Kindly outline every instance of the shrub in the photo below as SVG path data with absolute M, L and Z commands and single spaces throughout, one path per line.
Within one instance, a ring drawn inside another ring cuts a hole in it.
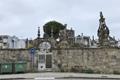
M 113 70 L 113 74 L 120 74 L 120 72 L 115 70 L 114 72 Z
M 90 69 L 83 69 L 82 72 L 85 73 L 94 73 L 94 71 L 93 70 L 89 68 Z

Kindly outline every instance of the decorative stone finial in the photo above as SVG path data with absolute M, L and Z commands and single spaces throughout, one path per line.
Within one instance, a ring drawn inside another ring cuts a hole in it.
M 38 27 L 38 38 L 40 38 L 40 27 Z
M 101 11 L 100 13 L 100 17 L 103 18 L 103 15 Z

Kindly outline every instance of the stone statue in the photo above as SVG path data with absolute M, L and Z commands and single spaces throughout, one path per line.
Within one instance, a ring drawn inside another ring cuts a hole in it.
M 62 30 L 61 29 L 59 33 L 60 39 L 61 40 L 67 40 L 68 35 L 67 37 L 67 35 L 66 28 Z
M 102 12 L 100 12 L 99 26 L 98 32 L 97 36 L 98 34 L 99 40 L 99 45 L 102 46 L 108 46 L 109 45 L 108 40 L 109 34 L 109 30 L 107 26 L 106 27 L 105 18 L 103 16 Z

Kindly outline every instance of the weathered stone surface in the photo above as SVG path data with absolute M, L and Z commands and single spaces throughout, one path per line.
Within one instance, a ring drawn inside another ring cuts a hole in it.
M 27 71 L 30 71 L 31 69 L 31 59 L 30 55 L 29 50 L 25 49 L 0 49 L 0 63 L 10 63 L 8 62 L 12 63 L 22 61 L 27 62 Z
M 56 49 L 52 50 L 53 55 L 52 56 L 53 63 L 52 68 L 53 71 L 66 71 L 68 72 L 73 71 L 84 72 L 89 71 L 97 73 L 120 73 L 120 49 L 118 48 L 65 48 L 63 49 Z M 28 65 L 28 68 L 27 68 L 29 71 L 33 69 L 31 61 L 31 55 L 29 51 L 30 50 L 24 49 L 6 49 L 1 49 L 0 52 L 0 62 L 13 62 L 22 61 L 26 61 Z M 34 57 L 34 69 L 37 69 L 37 60 L 38 58 L 37 53 Z
M 30 58 L 29 51 L 24 49 L 20 50 L 22 49 L 16 49 L 18 50 L 12 49 L 1 49 L 0 52 L 0 62 L 10 62 L 23 61 L 30 61 Z
M 54 65 L 62 65 L 58 67 L 58 69 L 66 71 L 69 71 L 74 67 L 80 68 L 77 70 L 81 71 L 83 69 L 90 69 L 94 71 L 92 72 L 101 73 L 114 73 L 114 71 L 120 72 L 120 49 L 116 48 L 83 48 L 85 49 L 79 48 L 79 49 L 78 48 L 74 49 L 54 49 L 53 52 L 53 62 L 55 61 Z

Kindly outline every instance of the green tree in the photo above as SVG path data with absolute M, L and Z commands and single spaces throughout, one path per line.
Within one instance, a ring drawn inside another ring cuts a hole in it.
M 64 25 L 56 21 L 50 21 L 46 23 L 43 27 L 44 33 L 45 35 L 43 36 L 48 35 L 48 37 L 51 37 L 51 30 L 53 30 L 53 36 L 56 40 L 59 36 L 59 31 L 64 29 L 66 27 Z

